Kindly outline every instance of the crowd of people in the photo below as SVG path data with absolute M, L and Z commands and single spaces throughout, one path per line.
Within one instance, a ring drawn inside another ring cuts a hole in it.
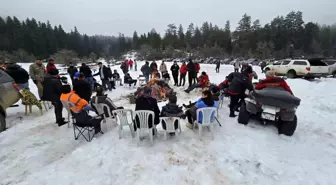
M 104 117 L 98 114 L 97 110 L 92 103 L 102 103 L 107 104 L 111 111 L 118 109 L 123 109 L 123 107 L 117 106 L 112 101 L 104 92 L 109 91 L 115 88 L 116 82 L 122 83 L 121 77 L 116 69 L 112 72 L 110 67 L 103 65 L 100 61 L 98 64 L 99 68 L 97 73 L 93 73 L 89 67 L 84 62 L 78 70 L 74 65 L 70 65 L 67 71 L 68 72 L 72 83 L 62 82 L 54 58 L 49 58 L 46 68 L 40 59 L 29 66 L 29 74 L 25 69 L 14 63 L 8 63 L 4 69 L 14 80 L 18 85 L 20 89 L 29 89 L 29 77 L 32 79 L 38 90 L 40 100 L 52 102 L 55 113 L 56 123 L 61 126 L 67 123 L 62 114 L 63 105 L 61 101 L 71 101 L 76 107 L 71 110 L 78 124 L 87 125 L 92 125 L 97 133 L 101 132 L 100 123 Z M 187 74 L 189 85 L 185 92 L 189 92 L 196 88 L 202 88 L 202 95 L 198 100 L 188 105 L 183 104 L 183 108 L 177 105 L 177 97 L 174 93 L 167 96 L 168 102 L 160 111 L 157 99 L 153 97 L 151 87 L 145 86 L 141 95 L 136 98 L 135 106 L 135 110 L 150 110 L 154 112 L 154 124 L 157 125 L 161 123 L 159 117 L 179 117 L 183 119 L 187 118 L 188 122 L 187 126 L 192 128 L 197 116 L 196 113 L 197 109 L 207 107 L 218 107 L 220 93 L 230 97 L 230 102 L 229 106 L 230 112 L 229 117 L 236 117 L 235 113 L 238 109 L 246 96 L 245 91 L 250 91 L 259 90 L 269 86 L 277 86 L 282 88 L 293 94 L 286 81 L 279 77 L 275 76 L 274 72 L 270 71 L 266 72 L 266 79 L 262 80 L 254 86 L 252 83 L 252 78 L 258 78 L 251 65 L 245 64 L 234 66 L 234 71 L 226 76 L 224 81 L 218 85 L 210 83 L 208 74 L 204 71 L 197 77 L 200 70 L 200 65 L 189 59 L 188 63 L 184 62 L 179 66 L 175 61 L 170 69 L 174 82 L 174 86 L 184 86 Z M 148 83 L 150 78 L 169 78 L 168 69 L 164 61 L 158 66 L 154 60 L 150 65 L 147 60 L 140 70 Z M 124 74 L 124 84 L 134 85 L 138 82 L 129 75 L 129 69 L 136 69 L 137 64 L 131 60 L 125 60 L 120 67 Z M 135 118 L 134 130 L 139 129 L 139 119 Z M 93 111 L 97 113 L 96 117 L 89 116 L 88 111 Z M 101 80 L 101 84 L 97 83 L 93 76 L 99 76 Z M 113 114 L 104 109 L 104 114 L 106 117 Z M 219 71 L 220 65 L 216 64 L 216 72 Z M 165 123 L 162 124 L 163 129 L 167 129 Z M 95 96 L 91 95 L 96 92 Z M 177 122 L 175 126 L 177 130 Z

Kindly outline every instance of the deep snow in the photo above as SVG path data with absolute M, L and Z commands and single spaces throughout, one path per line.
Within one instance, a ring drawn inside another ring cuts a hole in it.
M 203 138 L 199 139 L 198 134 L 185 127 L 185 120 L 182 121 L 182 134 L 178 137 L 165 141 L 161 132 L 152 147 L 146 139 L 137 147 L 136 140 L 132 139 L 129 132 L 124 132 L 124 138 L 119 140 L 115 123 L 108 121 L 108 127 L 104 135 L 99 135 L 90 144 L 83 139 L 73 140 L 73 129 L 65 126 L 59 128 L 54 122 L 53 110 L 46 112 L 41 117 L 35 106 L 32 116 L 24 116 L 24 106 L 8 109 L 8 129 L 0 134 L 0 184 L 53 185 L 87 184 L 140 185 L 191 184 L 195 185 L 238 184 L 281 185 L 308 185 L 313 184 L 330 185 L 335 183 L 336 155 L 335 133 L 336 129 L 336 91 L 334 79 L 321 79 L 310 82 L 302 79 L 287 80 L 295 95 L 302 99 L 301 104 L 297 112 L 298 118 L 298 128 L 293 137 L 279 136 L 274 126 L 264 126 L 252 122 L 247 126 L 239 125 L 236 120 L 228 117 L 229 112 L 227 106 L 229 100 L 225 100 L 224 105 L 220 110 L 220 120 L 222 127 L 217 126 L 214 132 L 214 141 L 205 131 Z M 201 71 L 206 71 L 209 75 L 212 82 L 219 83 L 233 70 L 232 66 L 221 65 L 221 73 L 215 73 L 215 65 L 201 64 Z M 118 86 L 109 96 L 114 100 L 116 104 L 128 108 L 135 109 L 123 96 L 136 90 Z M 174 87 L 178 94 L 178 103 L 180 104 L 195 100 L 199 97 L 199 92 L 195 91 L 188 94 L 184 93 L 182 88 Z M 30 86 L 35 95 L 37 90 L 31 81 Z M 136 77 L 140 72 L 131 71 L 131 76 Z M 260 68 L 255 68 L 260 77 L 265 76 L 260 73 Z M 138 70 L 144 63 L 138 62 Z M 117 70 L 121 73 L 119 66 L 113 66 Z M 27 69 L 29 64 L 21 64 Z

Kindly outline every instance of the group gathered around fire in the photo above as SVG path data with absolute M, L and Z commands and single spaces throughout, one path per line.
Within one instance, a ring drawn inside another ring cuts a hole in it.
M 195 63 L 190 59 L 180 65 L 175 61 L 169 70 L 166 64 L 163 60 L 159 65 L 154 61 L 150 63 L 147 60 L 140 70 L 145 82 L 136 92 L 135 106 L 135 110 L 149 110 L 154 112 L 154 125 L 160 124 L 160 117 L 179 117 L 188 121 L 187 127 L 192 128 L 197 115 L 196 114 L 196 109 L 207 107 L 217 107 L 219 103 L 219 97 L 224 96 L 230 97 L 230 102 L 229 106 L 230 112 L 229 117 L 236 117 L 235 112 L 239 110 L 240 105 L 246 96 L 245 91 L 250 91 L 259 90 L 269 86 L 279 86 L 293 94 L 291 90 L 284 79 L 275 76 L 273 71 L 266 72 L 266 78 L 253 85 L 252 78 L 258 78 L 252 67 L 246 63 L 238 64 L 234 64 L 234 71 L 225 77 L 219 85 L 211 83 L 210 78 L 206 72 L 201 70 L 199 63 Z M 124 83 L 130 86 L 136 86 L 139 79 L 133 79 L 129 73 L 129 70 L 137 71 L 137 61 L 129 59 L 123 62 L 120 67 L 124 76 L 123 80 L 117 70 L 113 70 L 108 66 L 98 63 L 99 68 L 97 73 L 93 73 L 89 66 L 84 63 L 78 68 L 74 65 L 70 65 L 67 70 L 70 77 L 71 83 L 68 82 L 66 78 L 60 76 L 59 71 L 55 65 L 55 60 L 51 57 L 45 67 L 41 60 L 38 60 L 29 67 L 29 73 L 24 69 L 15 63 L 7 63 L 0 68 L 8 73 L 14 80 L 20 88 L 29 90 L 29 85 L 28 81 L 31 77 L 38 90 L 38 94 L 41 101 L 50 101 L 54 107 L 56 122 L 60 127 L 69 121 L 63 118 L 62 113 L 63 106 L 62 101 L 69 101 L 75 105 L 71 111 L 76 120 L 76 124 L 81 125 L 89 125 L 94 127 L 96 134 L 101 132 L 100 124 L 103 118 L 103 115 L 99 115 L 97 110 L 93 103 L 103 103 L 107 105 L 111 111 L 118 109 L 123 109 L 123 107 L 115 105 L 105 92 L 114 90 L 118 82 L 121 87 Z M 169 85 L 170 73 L 171 73 L 174 86 L 185 86 L 186 76 L 188 80 L 188 87 L 184 90 L 187 94 L 197 88 L 202 90 L 201 97 L 197 100 L 181 107 L 177 105 L 177 97 L 173 90 Z M 169 101 L 160 111 L 158 104 L 158 99 Z M 140 128 L 139 118 L 135 118 L 134 123 L 134 129 Z M 89 115 L 89 111 L 97 112 L 97 116 L 94 117 Z M 94 76 L 100 76 L 101 83 L 98 83 Z M 219 72 L 220 64 L 216 63 L 216 72 Z M 105 116 L 114 115 L 104 110 Z M 166 129 L 165 123 L 162 123 L 162 128 Z M 178 127 L 177 122 L 174 127 Z

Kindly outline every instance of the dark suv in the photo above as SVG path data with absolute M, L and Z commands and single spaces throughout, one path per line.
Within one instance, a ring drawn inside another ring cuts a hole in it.
M 6 109 L 10 107 L 14 104 L 19 101 L 20 97 L 19 89 L 18 88 L 17 84 L 15 84 L 14 80 L 5 72 L 1 70 L 0 71 L 0 118 L 0 132 L 4 131 L 6 128 Z

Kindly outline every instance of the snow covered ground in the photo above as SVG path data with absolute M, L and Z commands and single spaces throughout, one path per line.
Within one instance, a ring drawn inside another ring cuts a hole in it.
M 167 185 L 175 184 L 202 185 L 232 184 L 289 185 L 311 185 L 315 184 L 328 185 L 335 184 L 336 178 L 334 174 L 336 167 L 336 96 L 335 79 L 321 79 L 310 82 L 302 79 L 287 80 L 295 95 L 303 99 L 297 112 L 298 118 L 298 128 L 293 137 L 279 136 L 275 127 L 252 123 L 247 126 L 239 125 L 235 119 L 228 117 L 229 111 L 226 105 L 220 111 L 220 121 L 223 126 L 216 128 L 214 132 L 215 137 L 213 141 L 206 131 L 201 141 L 196 133 L 185 127 L 185 119 L 182 123 L 182 132 L 181 136 L 165 141 L 161 132 L 152 147 L 145 139 L 138 148 L 135 140 L 126 131 L 124 138 L 119 140 L 115 123 L 108 122 L 109 126 L 104 135 L 99 135 L 90 144 L 82 139 L 74 140 L 72 128 L 59 127 L 55 124 L 53 109 L 41 116 L 35 107 L 32 116 L 24 116 L 24 106 L 8 109 L 8 130 L 0 134 L 0 185 L 20 184 L 25 185 L 70 185 L 75 184 L 98 185 Z M 200 71 L 206 71 L 209 75 L 212 82 L 219 83 L 233 70 L 232 66 L 221 66 L 221 73 L 215 73 L 215 66 L 203 64 Z M 127 93 L 135 91 L 127 87 L 118 87 L 108 95 L 114 100 L 116 104 L 128 108 L 135 109 L 124 97 Z M 178 94 L 178 103 L 180 104 L 195 100 L 199 97 L 199 92 L 184 93 L 182 87 L 174 87 Z M 30 86 L 33 92 L 38 92 L 31 81 Z M 131 76 L 136 77 L 140 72 L 131 71 Z M 263 77 L 259 68 L 255 68 L 259 75 Z M 121 72 L 118 65 L 112 68 Z M 138 69 L 144 63 L 138 62 Z M 22 66 L 28 68 L 27 63 Z M 227 99 L 224 104 L 229 104 Z

